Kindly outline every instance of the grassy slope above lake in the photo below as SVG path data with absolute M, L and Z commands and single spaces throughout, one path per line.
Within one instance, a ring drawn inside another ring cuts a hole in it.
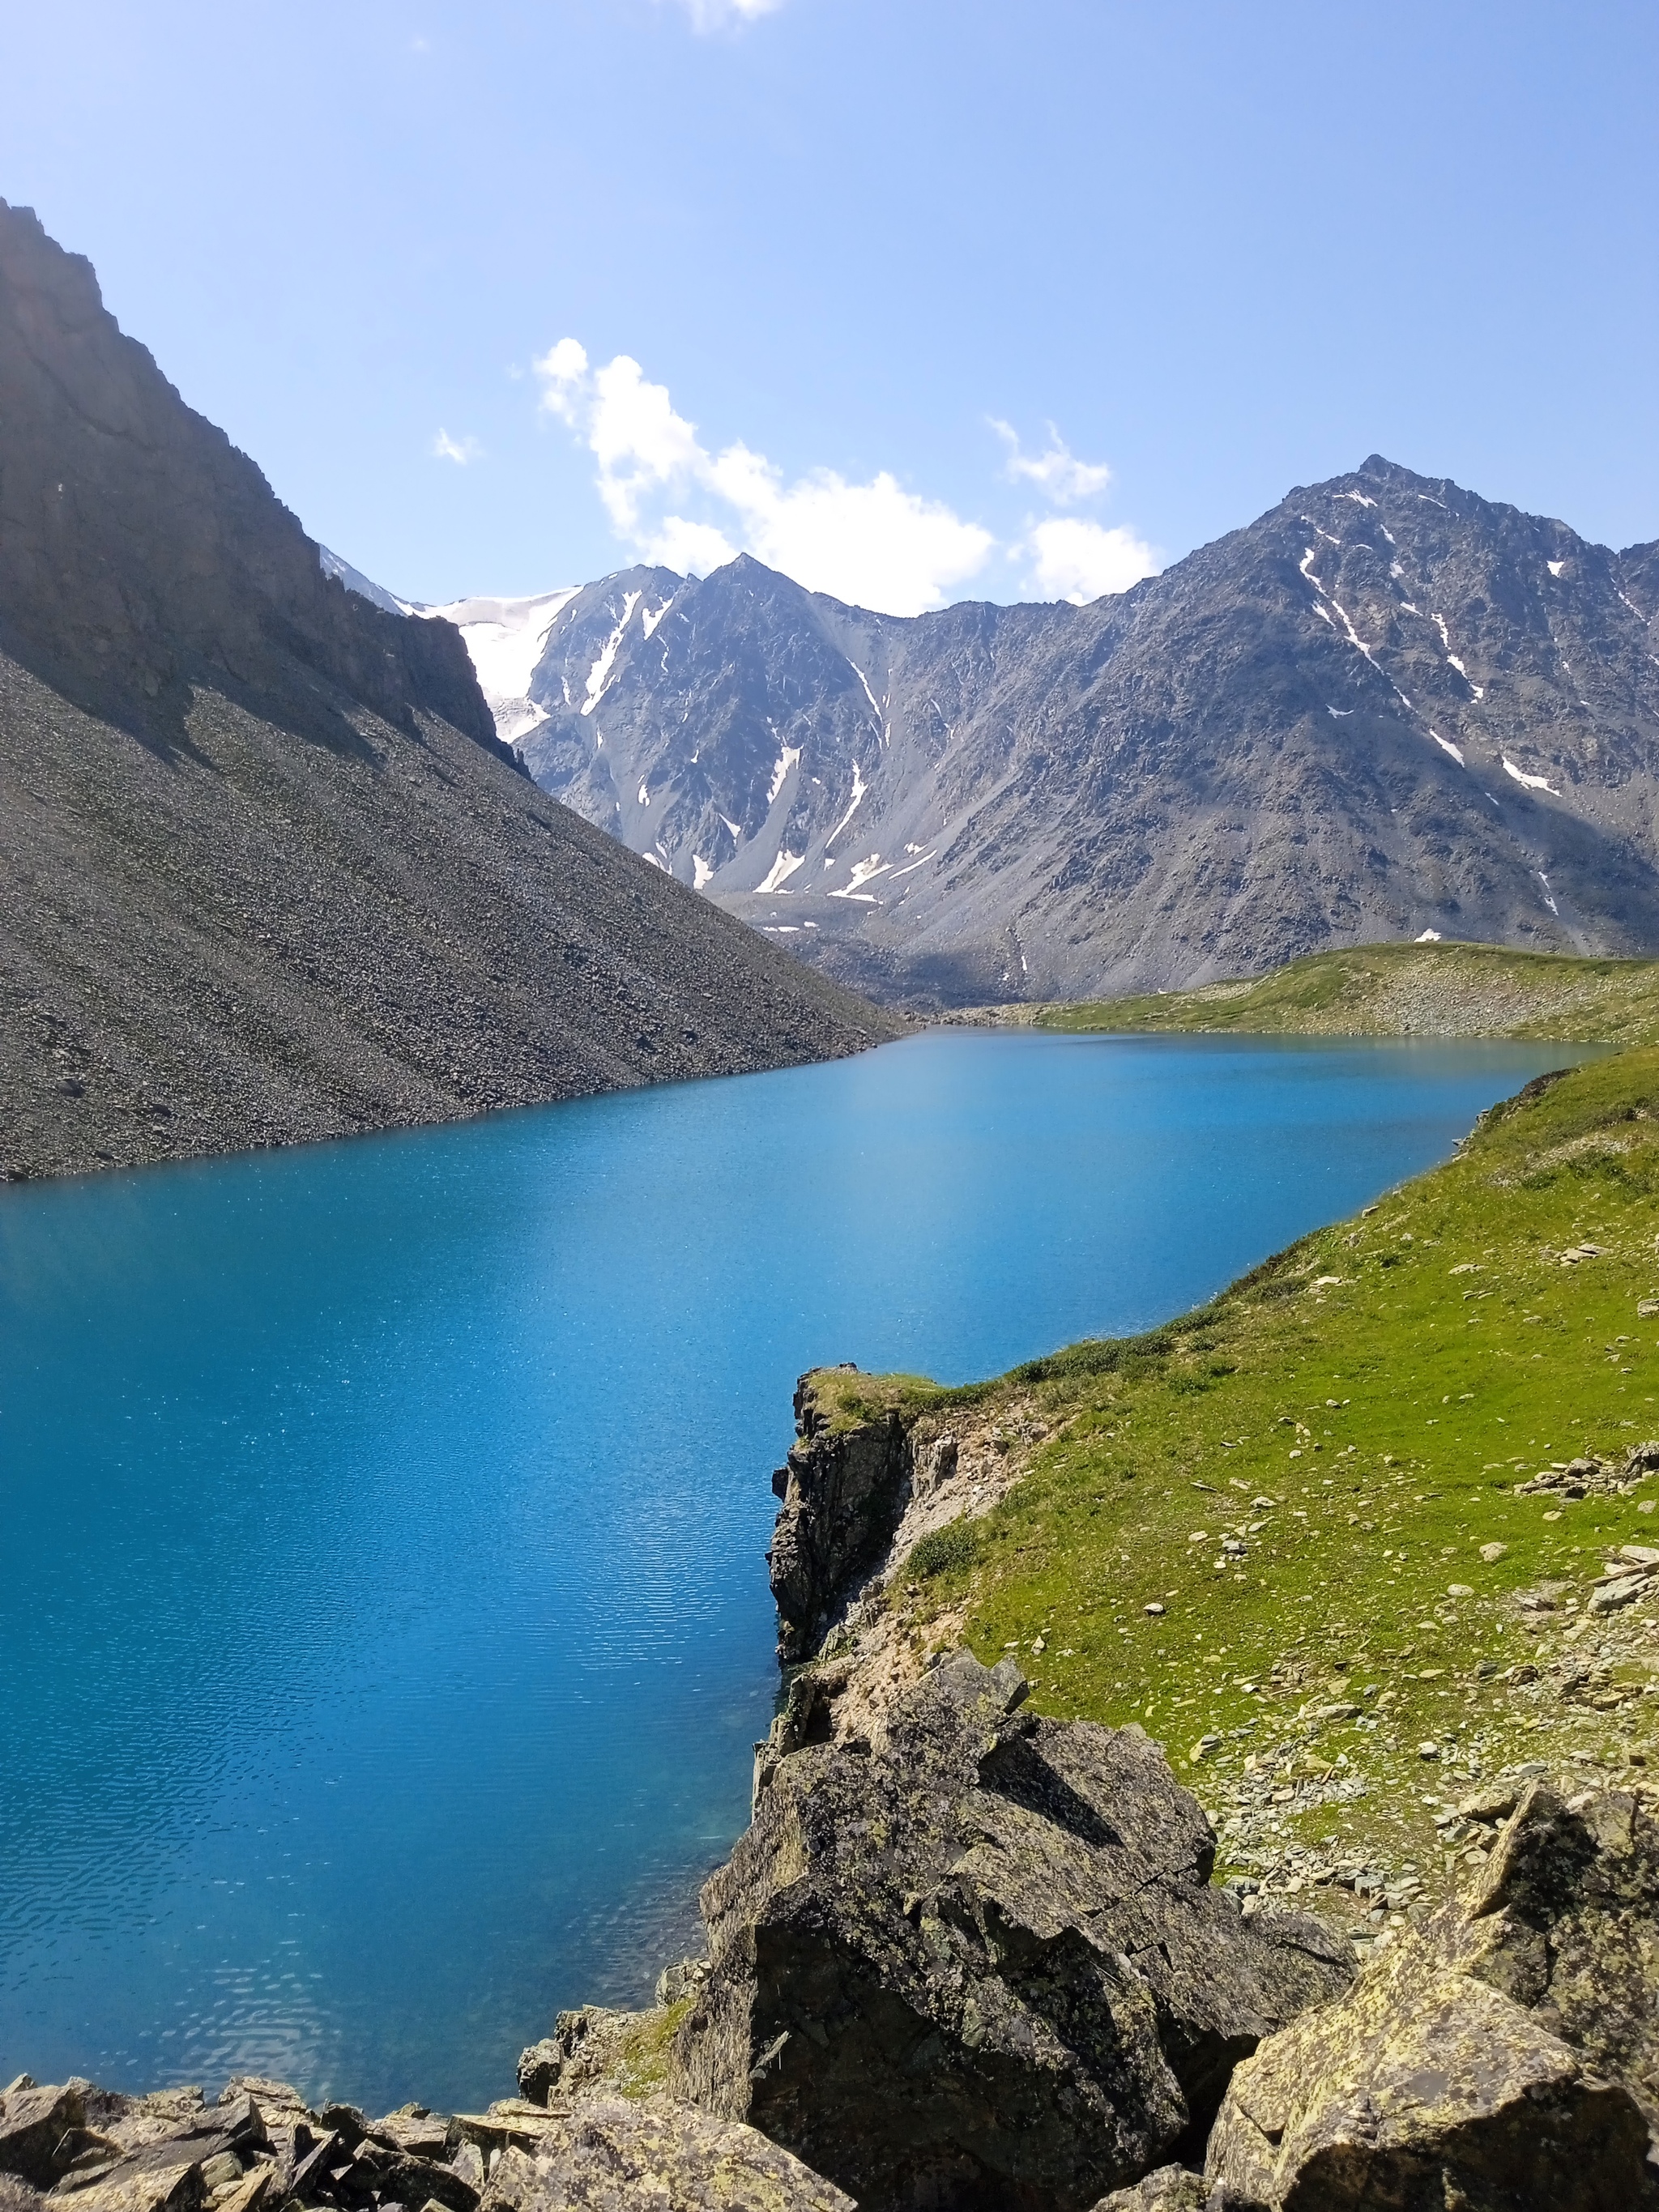
M 1395 943 L 1310 955 L 1262 977 L 1219 982 L 1188 991 L 1120 1000 L 998 1010 L 996 1019 L 1067 1031 L 1185 1031 L 1548 1038 L 1633 1045 L 1659 1042 L 1659 963 L 1539 954 L 1480 945 Z
M 1223 1860 L 1299 1887 L 1297 1839 L 1322 1860 L 1418 1868 L 1431 1890 L 1444 1877 L 1432 1814 L 1455 1845 L 1480 1839 L 1443 1820 L 1443 1806 L 1521 1762 L 1625 1767 L 1655 1758 L 1659 1636 L 1650 1599 L 1604 1620 L 1589 1614 L 1590 1585 L 1620 1545 L 1658 1543 L 1659 1476 L 1624 1496 L 1516 1496 L 1522 1479 L 1581 1454 L 1616 1456 L 1659 1431 L 1659 1314 L 1640 1312 L 1659 1289 L 1659 1050 L 1637 1050 L 1538 1084 L 1486 1115 L 1454 1160 L 1272 1259 L 1205 1308 L 1140 1339 L 1082 1345 L 964 1392 L 830 1371 L 817 1387 L 847 1419 L 889 1398 L 932 1425 L 996 1421 L 1024 1476 L 986 1517 L 925 1540 L 891 1579 L 890 1601 L 915 1642 L 965 1639 L 985 1661 L 1016 1650 L 1045 1712 L 1141 1725 L 1162 1741 L 1222 1825 Z M 1542 1585 L 1550 1611 L 1521 1607 Z

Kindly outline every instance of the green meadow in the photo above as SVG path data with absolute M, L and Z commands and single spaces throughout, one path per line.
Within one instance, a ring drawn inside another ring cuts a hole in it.
M 933 1427 L 1006 1419 L 1010 1437 L 1043 1431 L 1012 1488 L 986 1516 L 925 1538 L 890 1580 L 889 1601 L 915 1643 L 965 1640 L 988 1662 L 1012 1652 L 1032 1679 L 1038 1711 L 1146 1728 L 1218 1814 L 1267 1765 L 1278 1780 L 1348 1781 L 1340 1837 L 1393 1860 L 1433 1840 L 1431 1813 L 1522 1765 L 1600 1772 L 1644 1768 L 1656 1754 L 1651 1685 L 1659 1676 L 1651 1600 L 1604 1617 L 1590 1609 L 1595 1583 L 1620 1546 L 1659 1546 L 1659 1474 L 1618 1494 L 1516 1496 L 1517 1484 L 1583 1456 L 1623 1470 L 1632 1446 L 1659 1433 L 1659 1049 L 1636 1048 L 1540 1081 L 1487 1115 L 1449 1162 L 1279 1254 L 1201 1309 L 1138 1339 L 1080 1344 L 970 1390 L 937 1391 L 919 1379 L 825 1375 L 842 1420 L 891 1403 Z M 1306 1812 L 1308 1834 L 1334 1839 L 1328 1802 Z M 1639 989 L 1621 974 L 1617 1001 L 1634 1020 Z

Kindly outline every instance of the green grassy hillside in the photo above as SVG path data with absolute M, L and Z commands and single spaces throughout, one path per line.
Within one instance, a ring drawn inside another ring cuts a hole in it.
M 1659 962 L 1558 957 L 1474 944 L 1382 944 L 1310 956 L 1260 979 L 1221 982 L 1181 993 L 1010 1010 L 999 1018 L 1056 1030 L 1123 1032 L 1174 1030 L 1211 1032 L 1405 1035 L 1566 1039 L 1630 1045 L 1659 1042 Z
M 1436 1835 L 1463 1839 L 1446 1803 L 1520 1764 L 1620 1770 L 1655 1759 L 1659 1608 L 1651 1596 L 1605 1617 L 1590 1613 L 1591 1586 L 1619 1546 L 1659 1547 L 1659 1474 L 1621 1495 L 1515 1495 L 1517 1482 L 1583 1454 L 1620 1462 L 1659 1425 L 1659 1050 L 1638 1050 L 1542 1080 L 1487 1115 L 1453 1161 L 1272 1259 L 1204 1309 L 1139 1340 L 1082 1344 L 970 1392 L 926 1395 L 909 1377 L 893 1398 L 938 1425 L 1005 1408 L 1009 1424 L 1048 1430 L 1024 1477 L 988 1517 L 926 1543 L 893 1579 L 891 1601 L 915 1639 L 941 1643 L 960 1632 L 988 1662 L 1011 1650 L 1034 1679 L 1039 1710 L 1146 1727 L 1223 1822 L 1224 1855 L 1297 1887 L 1297 1847 L 1415 1865 L 1431 1888 L 1444 1862 Z M 880 1403 L 880 1382 L 857 1377 L 858 1395 Z

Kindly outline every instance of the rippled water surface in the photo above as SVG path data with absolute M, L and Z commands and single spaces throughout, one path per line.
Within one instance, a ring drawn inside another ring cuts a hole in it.
M 1200 1299 L 1273 1249 L 1445 1153 L 1481 1108 L 1564 1055 L 1550 1047 L 1094 1039 L 941 1031 L 840 1064 L 532 1110 L 465 1126 L 0 1194 L 0 2070 L 144 2087 L 251 2069 L 383 2110 L 412 2095 L 446 2107 L 511 2093 L 515 2054 L 566 2003 L 637 2001 L 690 1936 L 695 1887 L 745 1821 L 751 1741 L 765 1730 L 776 1686 L 763 1555 L 796 1372 L 826 1359 L 966 1379 L 1079 1336 L 1138 1328 Z

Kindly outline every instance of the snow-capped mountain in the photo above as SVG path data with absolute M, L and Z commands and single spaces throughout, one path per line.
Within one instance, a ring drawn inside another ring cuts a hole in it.
M 654 862 L 860 987 L 922 1003 L 1177 985 L 1261 968 L 1320 945 L 1437 933 L 1540 946 L 1629 952 L 1659 946 L 1659 548 L 1609 552 L 1571 531 L 1373 457 L 1351 475 L 1294 491 L 1273 512 L 1121 594 L 1079 606 L 966 604 L 909 619 L 873 614 L 808 592 L 744 556 L 701 580 L 642 567 L 523 606 L 551 609 L 514 631 L 513 690 L 477 656 L 495 647 L 457 606 L 486 690 L 514 702 L 504 722 L 540 785 Z

